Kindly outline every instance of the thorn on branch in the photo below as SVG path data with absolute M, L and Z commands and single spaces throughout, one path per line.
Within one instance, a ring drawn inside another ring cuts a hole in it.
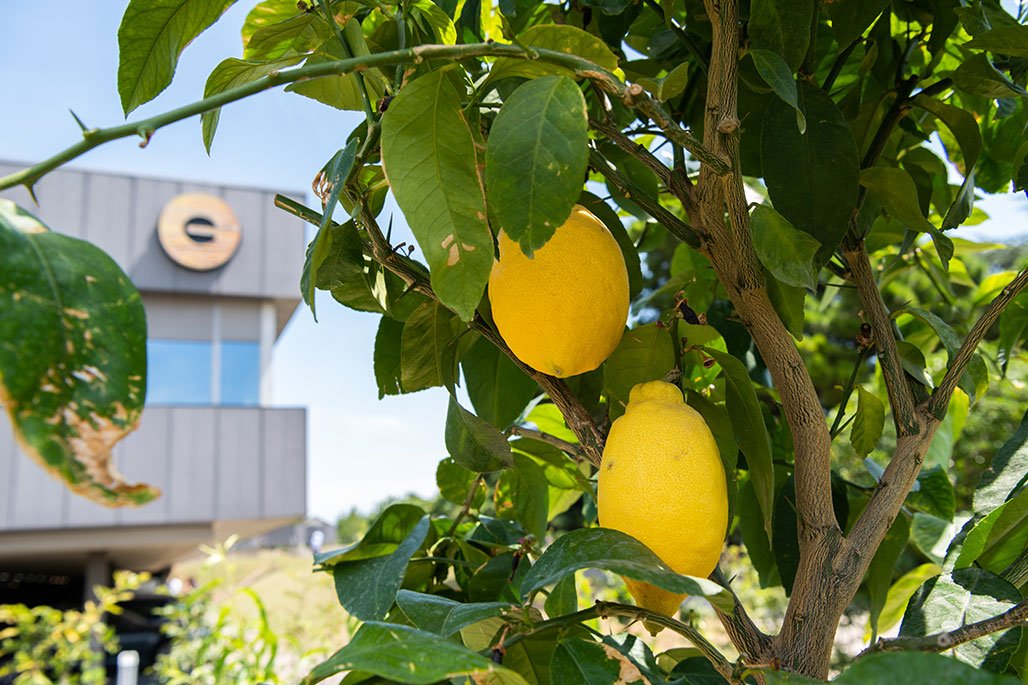
M 137 133 L 143 139 L 139 144 L 139 148 L 146 148 L 148 145 L 155 131 L 153 128 L 143 128 L 138 129 Z

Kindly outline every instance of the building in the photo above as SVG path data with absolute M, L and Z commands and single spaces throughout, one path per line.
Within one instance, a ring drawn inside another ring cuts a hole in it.
M 245 537 L 273 530 L 304 518 L 306 507 L 306 420 L 303 408 L 269 408 L 271 348 L 299 303 L 299 277 L 304 255 L 303 223 L 273 206 L 273 191 L 61 169 L 45 177 L 37 186 L 38 208 L 21 188 L 0 193 L 36 214 L 55 231 L 86 239 L 107 251 L 129 276 L 141 293 L 148 319 L 148 394 L 141 425 L 114 450 L 118 466 L 128 481 L 155 484 L 164 492 L 158 500 L 138 508 L 108 509 L 74 494 L 18 449 L 6 414 L 0 414 L 0 601 L 76 605 L 95 583 L 108 581 L 113 567 L 161 572 L 197 547 L 235 533 Z M 20 169 L 21 165 L 0 163 L 0 175 Z

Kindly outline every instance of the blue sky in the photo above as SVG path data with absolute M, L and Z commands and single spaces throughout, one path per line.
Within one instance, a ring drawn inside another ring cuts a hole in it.
M 279 342 L 275 354 L 274 403 L 308 406 L 309 511 L 330 520 L 353 505 L 366 510 L 389 495 L 433 492 L 435 465 L 444 456 L 443 425 L 446 409 L 445 391 L 438 389 L 378 401 L 371 364 L 372 347 L 378 317 L 346 310 L 321 293 L 317 325 L 305 308 L 297 311 Z M 0 159 L 36 162 L 79 140 L 79 130 L 67 109 L 72 108 L 88 126 L 111 126 L 124 121 L 116 88 L 117 30 L 124 2 L 91 2 L 52 0 L 45 3 L 5 2 L 0 33 L 0 91 L 6 93 L 0 115 Z M 279 91 L 261 94 L 247 102 L 224 108 L 210 158 L 203 149 L 198 117 L 158 131 L 146 149 L 140 149 L 136 138 L 117 141 L 90 152 L 73 164 L 82 168 L 289 190 L 307 190 L 313 176 L 359 122 L 362 115 L 334 110 L 297 95 Z M 241 2 L 184 51 L 173 84 L 153 102 L 141 107 L 131 118 L 142 118 L 200 98 L 207 75 L 223 58 L 241 56 L 240 28 L 252 2 Z M 980 205 L 994 216 L 989 222 L 960 231 L 959 236 L 989 240 L 1026 235 L 1028 219 L 1024 194 L 990 197 Z M 412 242 L 404 220 L 393 204 L 395 240 Z

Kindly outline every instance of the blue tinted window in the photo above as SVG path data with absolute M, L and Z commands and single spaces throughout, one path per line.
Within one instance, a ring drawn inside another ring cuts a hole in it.
M 149 340 L 147 348 L 148 354 L 148 379 L 147 402 L 157 404 L 210 404 L 212 400 L 211 389 L 212 346 L 210 342 L 170 340 Z
M 222 404 L 241 405 L 257 405 L 259 401 L 260 351 L 258 343 L 245 341 L 222 341 L 221 346 L 221 361 L 220 396 Z

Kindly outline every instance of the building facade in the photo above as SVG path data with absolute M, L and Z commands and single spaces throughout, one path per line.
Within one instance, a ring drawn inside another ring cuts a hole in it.
M 73 494 L 18 449 L 6 414 L 0 417 L 0 603 L 62 598 L 76 604 L 94 583 L 106 580 L 114 567 L 160 572 L 201 545 L 233 535 L 258 535 L 303 518 L 306 508 L 306 418 L 304 409 L 270 407 L 272 347 L 300 302 L 298 285 L 304 250 L 303 222 L 274 207 L 274 191 L 63 169 L 48 175 L 36 186 L 37 208 L 23 188 L 0 193 L 37 215 L 55 231 L 88 240 L 106 251 L 130 277 L 142 295 L 148 322 L 148 392 L 140 427 L 115 448 L 116 464 L 128 481 L 155 484 L 164 493 L 156 501 L 138 508 L 109 509 Z M 0 163 L 0 175 L 17 170 L 22 165 Z

